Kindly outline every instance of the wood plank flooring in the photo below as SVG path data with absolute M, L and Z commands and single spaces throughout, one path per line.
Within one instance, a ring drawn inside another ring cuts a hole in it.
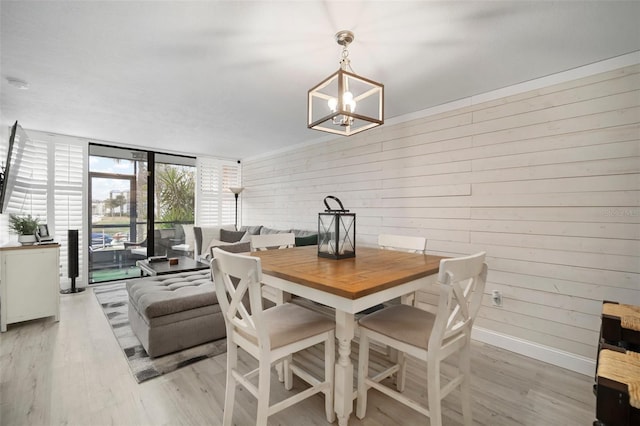
M 9 325 L 8 332 L 0 334 L 0 425 L 216 425 L 221 424 L 225 384 L 225 353 L 138 385 L 130 373 L 127 363 L 93 294 L 90 290 L 77 295 L 61 295 L 61 322 L 55 323 L 52 318 Z M 592 378 L 540 362 L 487 345 L 473 342 L 472 404 L 474 424 L 491 426 L 524 425 L 590 425 L 594 419 L 595 399 L 591 391 Z M 427 419 L 371 389 L 366 419 L 358 420 L 353 414 L 349 425 L 429 425 Z M 295 426 L 306 425 L 326 425 L 322 396 L 316 396 L 270 418 L 269 425 Z M 255 423 L 256 402 L 246 390 L 238 388 L 233 422 L 238 425 L 250 425 Z M 443 401 L 444 425 L 451 426 L 462 424 L 459 402 L 455 391 Z M 421 382 L 425 376 L 416 365 L 411 365 L 406 390 L 427 399 Z M 276 399 L 286 394 L 273 373 L 272 397 Z M 312 351 L 303 356 L 306 362 L 319 366 L 317 354 Z M 256 365 L 251 358 L 245 355 L 242 359 L 248 370 Z M 296 388 L 303 386 L 296 380 Z

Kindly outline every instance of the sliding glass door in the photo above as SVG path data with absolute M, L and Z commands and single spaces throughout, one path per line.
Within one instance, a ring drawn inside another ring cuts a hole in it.
M 185 157 L 97 145 L 90 145 L 89 187 L 91 219 L 89 224 L 91 239 L 89 250 L 89 283 L 95 283 L 123 279 L 141 274 L 135 263 L 150 256 L 176 256 L 192 254 L 193 244 L 187 244 L 192 230 L 188 227 L 194 223 L 195 189 L 195 158 Z
M 140 196 L 145 192 L 147 161 L 128 158 L 123 158 L 129 151 L 97 146 L 91 146 L 89 166 L 89 197 L 91 201 L 89 229 L 90 233 L 89 256 L 89 282 L 94 283 L 122 279 L 128 276 L 139 276 L 139 270 L 136 266 L 136 260 L 147 258 L 146 237 L 146 210 L 146 196 Z M 146 158 L 146 153 L 138 153 L 139 158 Z

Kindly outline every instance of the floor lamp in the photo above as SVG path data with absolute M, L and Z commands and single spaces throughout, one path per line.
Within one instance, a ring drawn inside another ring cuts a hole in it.
M 235 229 L 238 230 L 238 199 L 239 195 L 244 189 L 244 187 L 229 187 L 229 190 L 234 193 L 235 197 Z

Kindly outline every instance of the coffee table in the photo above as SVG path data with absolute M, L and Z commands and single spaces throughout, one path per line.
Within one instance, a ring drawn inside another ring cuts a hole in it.
M 201 262 L 189 257 L 179 256 L 178 258 L 178 263 L 174 265 L 170 265 L 169 260 L 165 261 L 151 262 L 147 259 L 137 261 L 136 264 L 141 270 L 141 277 L 145 274 L 152 276 L 171 274 L 181 272 L 187 272 L 207 269 L 211 266 L 207 263 Z

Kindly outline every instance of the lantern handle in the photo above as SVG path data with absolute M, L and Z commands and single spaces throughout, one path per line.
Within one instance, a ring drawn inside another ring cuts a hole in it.
M 332 212 L 336 211 L 345 212 L 349 212 L 349 210 L 345 210 L 342 203 L 341 202 L 337 197 L 331 195 L 324 197 L 324 203 L 326 207 L 325 213 L 326 212 Z M 331 209 L 327 202 L 327 199 L 331 199 L 336 201 L 339 205 L 341 209 Z

